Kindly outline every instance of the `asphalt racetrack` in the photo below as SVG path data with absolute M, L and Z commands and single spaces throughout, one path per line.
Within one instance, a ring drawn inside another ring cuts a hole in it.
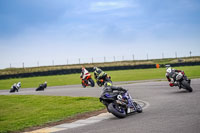
M 182 89 L 180 90 L 176 87 L 169 87 L 167 80 L 158 82 L 152 81 L 138 82 L 140 83 L 132 82 L 126 83 L 122 82 L 114 83 L 114 85 L 121 86 L 128 89 L 133 98 L 145 101 L 149 103 L 149 106 L 145 109 L 143 113 L 136 113 L 127 117 L 123 119 L 119 119 L 114 116 L 108 119 L 103 120 L 97 123 L 87 125 L 69 129 L 58 132 L 61 133 L 123 133 L 185 133 L 200 133 L 200 79 L 192 79 L 191 85 L 193 89 L 192 94 Z M 98 87 L 91 88 L 91 87 L 86 88 L 82 88 L 81 85 L 72 85 L 68 86 L 47 87 L 46 91 L 36 92 L 35 88 L 25 89 L 20 89 L 19 92 L 11 94 L 7 92 L 10 90 L 1 90 L 0 95 L 45 95 L 68 96 L 84 96 L 99 97 L 101 93 L 102 88 Z

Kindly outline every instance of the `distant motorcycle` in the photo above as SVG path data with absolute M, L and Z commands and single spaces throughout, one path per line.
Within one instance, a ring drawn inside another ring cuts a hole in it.
M 172 69 L 171 67 L 168 67 L 166 71 L 166 76 L 167 78 L 170 83 L 169 85 L 172 87 L 174 86 L 178 86 L 180 90 L 182 88 L 188 90 L 186 91 L 192 92 L 193 90 L 191 86 L 190 87 L 191 81 L 191 80 L 187 78 L 187 77 L 184 72 L 184 71 Z
M 16 83 L 18 84 L 15 83 L 11 86 L 10 93 L 12 93 L 16 91 L 17 93 L 18 91 L 21 87 L 21 82 Z
M 36 91 L 44 91 L 45 88 L 47 88 L 47 83 L 46 80 L 44 84 L 40 84 L 38 88 L 36 88 Z
M 79 78 L 81 79 L 82 86 L 85 88 L 87 86 L 89 86 L 94 87 L 95 85 L 95 83 L 93 79 L 92 78 L 90 73 L 89 72 L 83 80 L 83 78 Z
M 130 94 L 126 91 L 127 92 L 121 91 L 116 91 L 112 93 L 110 93 L 104 92 L 102 96 L 99 98 L 102 103 L 107 107 L 108 112 L 112 113 L 115 116 L 119 118 L 123 118 L 127 116 L 127 114 L 133 113 L 136 112 L 141 113 L 143 111 L 141 106 L 133 100 Z

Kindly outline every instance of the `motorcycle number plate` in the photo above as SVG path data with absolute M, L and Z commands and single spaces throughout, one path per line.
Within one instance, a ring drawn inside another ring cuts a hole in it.
M 127 113 L 131 113 L 135 111 L 134 108 L 128 108 L 127 111 Z

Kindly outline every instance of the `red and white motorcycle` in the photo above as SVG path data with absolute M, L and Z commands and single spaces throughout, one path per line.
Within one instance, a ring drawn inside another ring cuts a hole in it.
M 83 77 L 80 77 L 80 78 L 82 82 L 81 82 L 83 87 L 86 88 L 84 87 L 89 86 L 94 87 L 95 85 L 95 83 L 93 79 L 92 78 L 91 74 L 90 73 L 86 73 Z

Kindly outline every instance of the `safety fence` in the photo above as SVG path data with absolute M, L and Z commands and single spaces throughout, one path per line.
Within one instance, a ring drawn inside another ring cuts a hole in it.
M 81 69 L 63 69 L 59 70 L 54 70 L 39 72 L 26 73 L 16 74 L 4 75 L 0 75 L 0 79 L 18 78 L 30 77 L 41 76 L 60 75 L 68 74 L 81 73 Z M 100 67 L 102 70 L 107 71 L 121 70 L 136 69 L 143 69 L 152 68 L 156 68 L 156 64 L 150 64 L 146 65 L 136 65 L 120 66 L 114 66 L 104 67 Z M 191 66 L 200 65 L 200 62 L 186 62 L 182 63 L 178 63 L 170 64 L 172 67 L 183 66 Z M 86 69 L 90 72 L 94 71 L 93 70 L 93 68 L 92 69 L 91 67 Z M 158 66 L 162 67 L 166 67 L 165 66 L 164 64 L 162 64 Z

